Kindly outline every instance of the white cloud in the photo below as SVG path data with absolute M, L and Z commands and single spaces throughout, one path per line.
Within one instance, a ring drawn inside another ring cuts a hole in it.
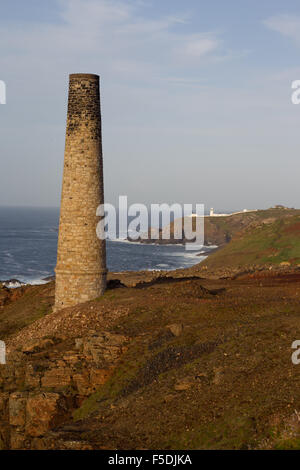
M 134 8 L 133 4 L 121 2 L 114 0 L 102 0 L 98 1 L 94 0 L 60 0 L 59 2 L 61 9 L 61 17 L 65 20 L 66 24 L 71 24 L 79 26 L 82 25 L 91 28 L 100 23 L 107 23 L 107 22 L 115 24 L 121 23 L 129 19 L 134 14 Z
M 298 16 L 284 14 L 286 15 L 281 15 L 273 16 L 267 19 L 263 22 L 268 28 L 294 40 L 295 41 L 300 44 L 300 17 Z
M 15 190 L 14 202 L 23 201 L 33 204 L 38 200 L 46 204 L 58 202 L 63 153 L 68 73 L 88 72 L 101 74 L 103 122 L 103 136 L 108 199 L 123 191 L 137 200 L 153 196 L 153 185 L 159 177 L 156 191 L 157 198 L 163 200 L 166 191 L 168 198 L 182 199 L 213 191 L 211 184 L 217 165 L 225 187 L 231 177 L 230 166 L 234 166 L 236 160 L 246 165 L 248 161 L 243 156 L 246 141 L 249 155 L 255 142 L 260 138 L 259 133 L 268 132 L 267 123 L 271 129 L 265 140 L 272 143 L 288 126 L 273 124 L 272 120 L 286 115 L 278 111 L 278 90 L 268 90 L 268 82 L 259 79 L 256 90 L 223 87 L 219 72 L 223 60 L 240 59 L 236 51 L 227 50 L 220 34 L 212 31 L 193 30 L 187 14 L 171 14 L 154 18 L 143 14 L 144 9 L 140 2 L 109 0 L 60 0 L 60 21 L 56 23 L 17 23 L 9 25 L 0 22 L 1 78 L 7 82 L 9 104 L 1 108 L 0 125 L 2 130 L 1 153 L 5 158 L 5 170 L 0 187 L 1 204 L 13 199 L 11 191 Z M 17 167 L 21 185 L 10 188 Z M 282 103 L 290 105 L 290 101 L 283 87 Z M 227 188 L 220 185 L 220 201 Z M 263 158 L 264 150 L 252 150 Z M 134 192 L 132 188 L 137 180 L 140 186 Z M 191 172 L 195 182 L 190 182 Z M 279 148 L 277 140 L 273 147 Z M 201 187 L 207 183 L 207 189 Z
M 125 70 L 126 78 L 134 77 L 138 68 L 140 81 L 143 73 L 146 80 L 152 77 L 164 77 L 171 74 L 177 76 L 183 69 L 185 74 L 196 70 L 202 59 L 212 59 L 227 54 L 222 49 L 222 43 L 215 33 L 205 31 L 192 33 L 181 27 L 188 21 L 188 14 L 171 15 L 155 19 L 142 17 L 139 3 L 114 0 L 60 0 L 60 22 L 46 24 L 16 24 L 12 33 L 11 25 L 0 24 L 2 65 L 16 74 L 21 68 L 32 73 L 51 70 L 54 74 L 62 71 L 60 65 L 69 71 L 74 71 L 74 63 L 82 72 L 85 67 L 93 67 L 93 63 L 99 65 L 95 68 L 111 76 L 116 69 Z
M 214 51 L 218 47 L 219 43 L 216 39 L 206 38 L 201 36 L 199 37 L 191 38 L 187 43 L 184 49 L 184 52 L 189 56 L 195 57 L 199 57 L 205 55 L 210 52 Z

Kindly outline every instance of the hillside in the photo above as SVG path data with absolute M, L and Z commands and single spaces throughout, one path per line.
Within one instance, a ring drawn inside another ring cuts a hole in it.
M 300 210 L 271 209 L 266 211 L 223 217 L 208 218 L 207 229 L 215 240 L 228 239 L 203 262 L 190 268 L 167 272 L 139 272 L 109 273 L 108 289 L 102 298 L 52 313 L 54 298 L 54 281 L 42 286 L 25 286 L 15 289 L 0 286 L 0 339 L 5 340 L 7 348 L 7 365 L 0 365 L 0 449 L 279 449 L 300 448 L 300 366 L 291 364 L 292 342 L 300 338 L 299 307 L 300 283 Z
M 7 365 L 0 365 L 0 442 L 2 448 L 27 449 L 213 449 L 300 448 L 300 412 L 300 367 L 291 363 L 291 343 L 300 337 L 299 311 L 300 273 L 285 265 L 274 272 L 263 271 L 239 278 L 213 280 L 190 276 L 183 270 L 167 275 L 152 273 L 123 273 L 120 278 L 124 285 L 114 282 L 104 296 L 94 301 L 52 313 L 54 282 L 45 285 L 17 289 L 13 297 L 8 292 L 0 310 L 0 326 L 8 347 Z
M 234 233 L 230 242 L 225 246 L 210 255 L 207 260 L 203 263 L 209 269 L 221 268 L 225 266 L 228 268 L 255 265 L 278 265 L 282 263 L 295 266 L 300 264 L 300 214 L 296 215 L 289 214 L 288 216 L 280 217 L 271 217 L 268 210 L 266 214 L 259 214 L 261 216 L 238 232 Z
M 234 236 L 248 227 L 254 228 L 264 223 L 270 223 L 270 221 L 282 221 L 294 216 L 300 215 L 300 210 L 279 208 L 273 208 L 266 210 L 262 210 L 251 212 L 240 213 L 228 216 L 211 216 L 213 217 L 207 216 L 204 220 L 204 245 L 212 245 L 223 246 L 227 244 Z M 186 239 L 174 239 L 174 233 L 178 232 L 178 227 L 184 224 L 185 219 L 175 219 L 169 226 L 160 231 L 160 238 L 162 238 L 162 233 L 165 232 L 170 233 L 170 238 L 157 240 L 153 239 L 145 240 L 141 240 L 142 243 L 157 243 L 161 244 L 168 243 L 185 243 Z M 193 217 L 193 231 L 196 227 L 195 220 Z M 149 235 L 151 232 L 150 228 Z

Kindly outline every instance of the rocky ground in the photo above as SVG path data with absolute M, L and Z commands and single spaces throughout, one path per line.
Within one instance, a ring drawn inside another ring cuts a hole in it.
M 215 449 L 300 448 L 300 367 L 291 363 L 291 343 L 300 337 L 299 307 L 300 285 L 300 269 L 286 265 L 276 267 L 256 266 L 225 268 L 217 272 L 199 265 L 193 268 L 169 273 L 133 273 L 111 274 L 109 288 L 102 298 L 51 314 L 54 297 L 54 283 L 15 289 L 0 288 L 0 338 L 7 344 L 7 365 L 0 365 L 0 442 L 2 448 L 19 449 Z

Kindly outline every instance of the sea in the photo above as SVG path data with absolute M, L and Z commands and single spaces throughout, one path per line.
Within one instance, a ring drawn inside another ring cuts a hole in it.
M 59 208 L 4 207 L 0 207 L 0 281 L 17 280 L 26 284 L 43 284 L 46 278 L 53 276 L 56 262 L 59 216 Z M 125 271 L 156 270 L 171 270 L 190 267 L 198 263 L 206 257 L 212 247 L 202 247 L 201 252 L 187 251 L 183 245 L 163 245 L 132 243 L 121 237 L 114 240 L 107 240 L 107 263 L 109 271 L 118 272 Z M 16 287 L 19 283 L 12 281 L 10 287 Z

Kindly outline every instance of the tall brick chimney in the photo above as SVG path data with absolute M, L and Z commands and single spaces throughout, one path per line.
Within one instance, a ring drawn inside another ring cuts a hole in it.
M 96 215 L 97 206 L 104 202 L 100 101 L 99 76 L 92 74 L 71 74 L 69 78 L 69 89 L 67 123 L 65 146 L 63 180 L 60 215 L 58 246 L 56 272 L 55 304 L 54 311 L 93 299 L 103 294 L 106 286 L 106 251 L 105 240 L 99 240 L 96 233 L 96 227 L 99 219 Z

